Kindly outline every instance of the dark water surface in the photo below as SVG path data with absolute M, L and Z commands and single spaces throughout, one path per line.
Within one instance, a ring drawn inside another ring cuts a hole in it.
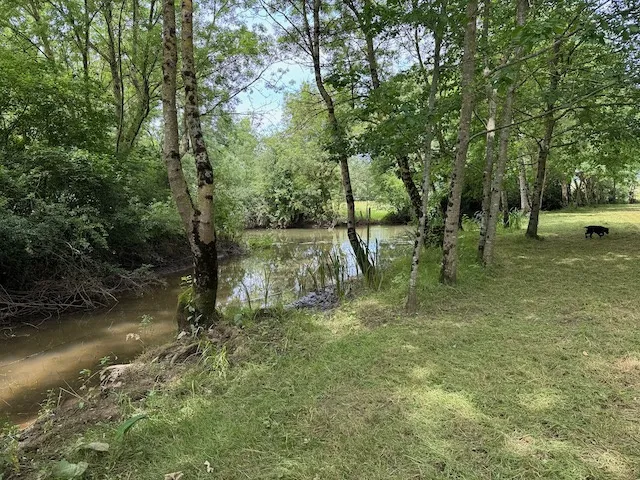
M 50 389 L 57 395 L 60 388 L 72 390 L 78 387 L 80 371 L 84 369 L 97 370 L 102 358 L 109 357 L 109 363 L 120 363 L 131 359 L 147 347 L 155 346 L 171 340 L 176 331 L 174 319 L 177 296 L 180 289 L 180 278 L 189 271 L 168 276 L 166 288 L 159 288 L 139 297 L 122 299 L 108 311 L 75 313 L 44 322 L 32 321 L 31 325 L 3 331 L 0 337 L 0 416 L 22 424 L 33 419 Z M 275 231 L 248 231 L 244 237 L 251 242 L 268 237 L 265 248 L 254 249 L 250 255 L 228 259 L 220 265 L 219 303 L 221 308 L 232 303 L 245 303 L 248 291 L 254 307 L 262 304 L 266 288 L 271 301 L 279 299 L 285 302 L 293 300 L 300 285 L 302 272 L 316 264 L 318 257 L 331 251 L 341 254 L 351 275 L 355 275 L 355 263 L 351 254 L 345 229 L 291 229 Z M 410 244 L 408 227 L 390 226 L 375 226 L 370 229 L 370 250 L 378 249 L 381 259 L 392 258 L 396 252 Z M 366 233 L 364 229 L 358 232 L 364 240 Z

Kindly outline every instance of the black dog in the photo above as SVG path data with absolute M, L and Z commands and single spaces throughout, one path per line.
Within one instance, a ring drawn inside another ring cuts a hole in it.
M 586 239 L 588 235 L 590 239 L 592 236 L 595 232 L 601 239 L 605 234 L 609 234 L 609 229 L 605 227 L 599 226 L 588 226 L 584 228 L 586 229 L 585 236 Z

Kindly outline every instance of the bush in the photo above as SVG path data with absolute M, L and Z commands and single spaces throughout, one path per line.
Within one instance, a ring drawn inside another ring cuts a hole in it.
M 0 189 L 3 193 L 0 203 L 0 283 L 7 289 L 28 289 L 36 280 L 63 278 L 78 255 L 103 263 L 117 266 L 136 267 L 157 259 L 156 249 L 167 243 L 184 243 L 182 226 L 172 202 L 167 200 L 169 193 L 167 187 L 158 186 L 155 199 L 145 190 L 148 186 L 135 177 L 144 172 L 153 172 L 158 170 L 148 161 L 136 175 L 129 166 L 130 177 L 122 174 L 121 161 L 112 155 L 92 153 L 82 150 L 32 146 L 18 152 L 0 152 Z

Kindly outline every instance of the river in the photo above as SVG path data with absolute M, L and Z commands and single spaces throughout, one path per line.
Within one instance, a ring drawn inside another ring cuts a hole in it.
M 94 371 L 100 367 L 100 362 L 121 363 L 130 360 L 145 349 L 171 341 L 176 332 L 174 316 L 181 277 L 190 273 L 186 271 L 166 276 L 166 287 L 153 290 L 140 297 L 123 298 L 109 310 L 66 314 L 57 319 L 43 322 L 34 320 L 27 325 L 4 331 L 0 343 L 0 416 L 19 424 L 25 424 L 33 419 L 50 389 L 57 395 L 61 388 L 72 390 L 78 387 L 81 370 L 86 369 Z M 247 231 L 245 237 L 249 243 L 261 246 L 252 249 L 250 254 L 225 260 L 220 264 L 219 307 L 223 308 L 234 303 L 246 303 L 248 293 L 254 307 L 262 305 L 267 291 L 268 302 L 280 301 L 287 302 L 296 298 L 301 283 L 313 284 L 309 276 L 302 282 L 303 273 L 315 264 L 319 256 L 332 252 L 342 255 L 349 275 L 355 275 L 355 264 L 344 229 L 291 229 L 272 231 Z M 377 252 L 383 261 L 391 258 L 410 244 L 408 226 L 371 226 L 369 248 Z M 359 233 L 362 238 L 366 238 L 366 232 L 363 228 Z

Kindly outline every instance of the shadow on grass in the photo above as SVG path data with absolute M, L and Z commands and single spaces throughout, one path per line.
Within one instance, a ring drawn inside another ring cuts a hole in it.
M 201 373 L 185 380 L 181 394 L 149 400 L 145 410 L 152 412 L 151 421 L 132 431 L 125 452 L 114 458 L 115 472 L 139 472 L 135 478 L 159 478 L 170 471 L 183 471 L 188 478 L 360 478 L 364 479 L 407 478 L 637 478 L 637 401 L 624 385 L 640 363 L 636 357 L 622 357 L 637 335 L 616 343 L 603 325 L 588 330 L 521 318 L 506 320 L 496 316 L 456 323 L 447 314 L 441 318 L 416 317 L 403 324 L 396 322 L 392 309 L 378 304 L 378 316 L 388 315 L 389 321 L 370 328 L 359 320 L 372 307 L 370 298 L 348 305 L 352 313 L 339 312 L 321 324 L 293 318 L 288 333 L 289 347 L 270 362 L 247 364 L 226 380 Z M 205 475 L 204 460 L 215 466 L 214 473 Z M 617 335 L 631 334 L 631 326 Z

